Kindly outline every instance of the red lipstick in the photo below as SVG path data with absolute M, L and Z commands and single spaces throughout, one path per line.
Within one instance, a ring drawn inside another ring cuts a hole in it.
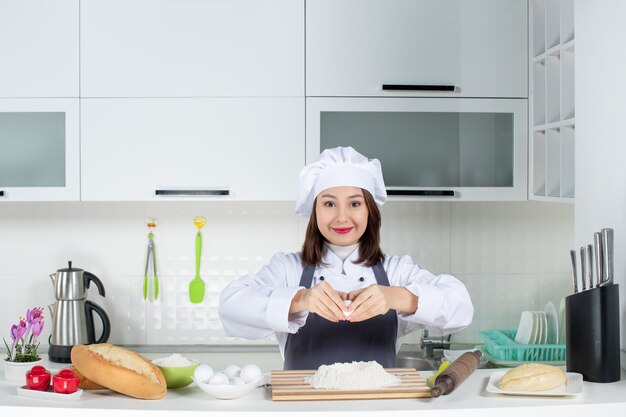
M 332 228 L 333 231 L 340 234 L 345 234 L 349 232 L 354 228 L 352 227 L 348 227 L 344 228 Z

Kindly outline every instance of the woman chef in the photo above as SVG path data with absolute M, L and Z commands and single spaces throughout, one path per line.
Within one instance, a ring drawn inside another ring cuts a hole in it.
M 379 160 L 369 160 L 349 146 L 324 150 L 319 158 L 301 170 L 296 213 L 310 217 L 302 250 L 298 253 L 278 253 L 257 273 L 244 276 L 229 285 L 221 292 L 219 314 L 227 335 L 261 340 L 275 332 L 283 356 L 285 369 L 316 369 L 322 364 L 375 360 L 386 368 L 396 367 L 396 340 L 412 331 L 425 328 L 438 333 L 452 333 L 470 325 L 473 314 L 473 306 L 464 285 L 451 275 L 435 275 L 417 265 L 407 256 L 401 257 L 383 254 L 379 246 L 381 219 L 379 208 L 387 199 Z

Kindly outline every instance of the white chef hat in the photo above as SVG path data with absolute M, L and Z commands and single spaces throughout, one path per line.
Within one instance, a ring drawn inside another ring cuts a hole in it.
M 300 173 L 298 197 L 296 204 L 295 213 L 307 217 L 311 214 L 314 200 L 320 192 L 329 188 L 340 186 L 350 186 L 365 189 L 371 193 L 378 207 L 383 205 L 387 196 L 380 162 L 376 159 L 369 159 L 359 153 L 351 147 L 338 147 L 324 150 L 320 155 L 318 159 L 305 166 Z

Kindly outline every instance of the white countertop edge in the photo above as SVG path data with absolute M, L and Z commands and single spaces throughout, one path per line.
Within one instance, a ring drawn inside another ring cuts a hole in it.
M 385 417 L 406 417 L 412 415 L 439 417 L 502 417 L 528 417 L 557 416 L 566 415 L 570 417 L 588 417 L 592 415 L 616 416 L 623 415 L 625 408 L 624 403 L 605 403 L 601 404 L 578 404 L 528 407 L 522 406 L 496 408 L 444 409 L 430 409 L 416 407 L 414 411 L 406 410 L 391 410 L 383 412 Z M 336 410 L 331 413 L 327 411 L 234 411 L 230 412 L 222 410 L 187 411 L 173 410 L 131 410 L 123 409 L 115 410 L 109 409 L 59 408 L 49 409 L 44 413 L 48 417 L 82 417 L 86 415 L 90 417 L 126 416 L 130 414 L 134 417 L 195 417 L 202 416 L 215 417 L 219 416 L 234 417 L 327 417 L 331 415 L 340 415 L 344 417 L 381 417 L 381 411 L 339 411 L 340 403 Z M 32 415 L 31 412 L 41 413 L 41 407 L 1 407 L 3 417 L 20 417 Z

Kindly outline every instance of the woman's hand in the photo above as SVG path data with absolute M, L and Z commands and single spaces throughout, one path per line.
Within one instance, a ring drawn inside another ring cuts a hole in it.
M 297 292 L 292 301 L 289 314 L 305 311 L 313 312 L 330 321 L 337 322 L 341 320 L 345 320 L 345 316 L 343 312 L 345 308 L 344 300 L 347 299 L 348 294 L 334 290 L 329 283 L 322 281 L 317 285 L 309 289 L 303 289 Z
M 358 322 L 363 321 L 375 316 L 385 314 L 392 308 L 403 313 L 412 314 L 416 311 L 419 298 L 405 288 L 401 287 L 384 286 L 373 284 L 371 286 L 348 293 L 348 300 L 352 301 L 347 310 L 352 312 L 348 319 L 351 322 Z

